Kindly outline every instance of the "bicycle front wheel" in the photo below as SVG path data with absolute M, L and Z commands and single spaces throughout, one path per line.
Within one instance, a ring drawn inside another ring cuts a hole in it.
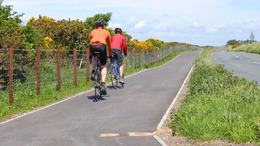
M 114 89 L 116 86 L 116 77 L 115 66 L 113 66 L 112 65 L 110 74 L 111 78 L 111 82 Z

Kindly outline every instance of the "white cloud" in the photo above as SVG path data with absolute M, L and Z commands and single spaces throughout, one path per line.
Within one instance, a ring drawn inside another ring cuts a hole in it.
M 226 27 L 226 25 L 224 24 L 217 24 L 219 25 L 215 25 L 215 28 L 221 29 Z
M 214 25 L 213 27 L 208 27 L 206 28 L 206 32 L 211 33 L 219 32 L 220 31 L 228 27 L 226 26 L 228 25 L 222 24 L 216 24 L 218 25 Z
M 113 28 L 119 28 L 117 27 L 121 28 L 122 26 L 122 24 L 118 23 L 112 23 L 110 21 L 108 27 Z
M 167 23 L 158 23 L 160 24 L 156 24 L 154 28 L 155 30 L 162 31 L 169 31 L 170 28 L 171 30 L 171 25 Z
M 247 24 L 247 28 L 250 29 L 255 30 L 256 29 L 260 29 L 260 22 L 251 22 Z
M 139 20 L 137 24 L 135 24 L 134 28 L 138 28 L 136 29 L 142 28 L 147 25 L 147 22 L 144 20 L 140 20 L 140 22 Z
M 206 28 L 206 32 L 210 32 L 209 33 L 213 32 L 217 32 L 219 30 L 215 28 Z
M 193 21 L 193 26 L 198 27 L 202 26 L 201 25 L 200 23 L 194 22 Z

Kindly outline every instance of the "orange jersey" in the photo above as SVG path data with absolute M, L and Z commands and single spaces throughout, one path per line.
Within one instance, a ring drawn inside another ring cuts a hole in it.
M 96 29 L 95 29 L 91 32 L 90 37 L 90 45 L 105 45 L 106 47 L 106 41 L 108 44 L 108 49 L 110 57 L 112 55 L 112 51 L 111 38 L 110 33 L 106 30 L 102 28 L 98 28 Z M 90 55 L 92 55 L 91 52 L 92 51 L 89 51 Z

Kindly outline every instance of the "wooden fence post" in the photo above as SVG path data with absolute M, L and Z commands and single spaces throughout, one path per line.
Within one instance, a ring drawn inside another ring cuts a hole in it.
M 73 51 L 74 65 L 74 84 L 76 88 L 77 86 L 77 55 L 76 48 L 74 48 Z
M 148 53 L 148 63 L 150 66 L 151 62 L 151 56 L 150 58 L 151 52 L 147 51 Z
M 131 68 L 133 68 L 133 57 L 132 59 L 133 54 L 132 56 L 133 52 L 132 54 L 133 51 L 131 49 L 131 54 L 130 59 L 131 63 L 130 61 L 131 65 Z
M 14 54 L 13 52 L 13 48 L 9 48 L 9 104 L 13 104 L 13 58 Z
M 58 81 L 57 90 L 60 91 L 61 85 L 61 67 L 60 52 L 60 48 L 57 48 L 57 67 Z
M 163 59 L 163 48 L 161 49 L 162 53 L 161 56 L 162 54 L 161 59 L 162 61 Z
M 146 49 L 145 52 L 145 64 L 148 65 L 149 64 L 148 59 L 148 53 Z
M 86 82 L 89 82 L 89 49 L 87 49 L 86 54 Z
M 142 65 L 144 65 L 144 51 L 142 49 L 142 60 L 141 58 L 142 62 Z
M 125 59 L 125 63 L 126 65 L 125 66 L 127 70 L 128 67 L 128 58 L 127 57 L 128 55 L 124 58 L 127 58 Z M 128 54 L 130 53 L 126 53 Z
M 165 59 L 167 56 L 167 49 L 165 49 Z
M 134 67 L 137 68 L 137 64 L 136 66 L 137 62 L 137 54 L 135 49 L 134 51 L 135 63 Z
M 157 62 L 156 61 L 156 50 L 153 50 L 153 63 Z
M 139 67 L 141 67 L 141 53 L 139 49 Z
M 41 73 L 40 68 L 41 70 L 40 65 L 41 61 L 40 63 L 41 56 L 40 58 L 41 52 L 40 48 L 37 48 L 36 52 L 37 54 L 37 82 L 36 93 L 37 97 L 40 93 L 40 89 L 41 83 L 40 85 L 41 79 Z

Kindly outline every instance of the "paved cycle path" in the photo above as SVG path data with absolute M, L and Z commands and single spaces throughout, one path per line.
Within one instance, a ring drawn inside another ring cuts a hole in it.
M 129 136 L 129 132 L 146 132 L 151 133 L 155 131 L 157 126 L 176 95 L 181 87 L 187 75 L 194 63 L 195 58 L 199 55 L 199 51 L 194 52 L 184 52 L 175 59 L 168 63 L 160 67 L 149 69 L 125 79 L 126 84 L 124 89 L 107 89 L 110 96 L 99 102 L 93 104 L 93 99 L 94 91 L 87 92 L 44 109 L 40 110 L 5 123 L 0 123 L 0 146 L 13 146 L 18 145 L 39 146 L 43 145 L 54 146 L 81 146 L 89 145 L 93 146 L 98 145 L 114 146 L 119 145 L 146 145 L 153 146 L 162 145 L 152 136 Z M 116 133 L 120 136 L 110 137 L 100 137 L 100 134 L 107 134 L 110 133 Z

